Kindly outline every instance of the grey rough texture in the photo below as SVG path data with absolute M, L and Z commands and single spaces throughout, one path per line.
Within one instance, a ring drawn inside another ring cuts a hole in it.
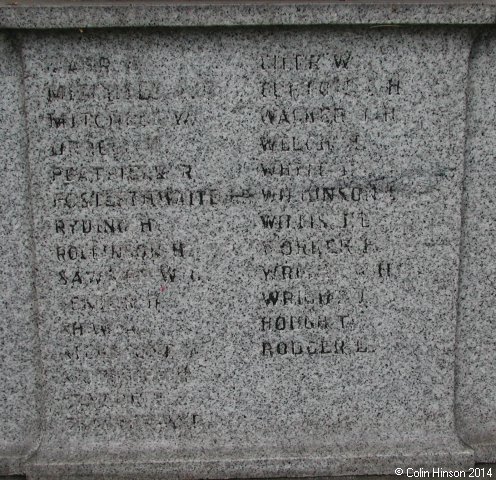
M 408 478 L 413 478 L 406 475 L 382 475 L 378 476 L 374 475 L 368 476 L 350 476 L 328 477 L 330 476 L 322 477 L 304 477 L 308 480 L 390 480 Z M 496 464 L 476 464 L 474 468 L 477 469 L 481 469 L 476 473 L 481 473 L 475 478 L 486 479 L 491 479 L 495 473 Z M 27 477 L 19 476 L 14 477 L 10 476 L 6 477 L 0 475 L 0 480 L 23 480 Z M 157 477 L 153 480 L 168 480 L 168 477 Z M 280 480 L 286 480 L 290 477 L 276 477 Z M 275 478 L 267 478 L 263 480 L 275 480 Z M 106 477 L 106 480 L 115 480 L 111 478 Z M 467 475 L 471 472 L 468 469 Z M 141 480 L 144 477 L 140 477 Z M 89 480 L 94 480 L 93 478 Z
M 465 92 L 471 33 L 463 29 L 310 29 L 253 29 L 62 33 L 25 33 L 23 43 L 40 319 L 41 353 L 45 371 L 46 427 L 41 448 L 28 470 L 32 478 L 128 475 L 132 477 L 205 478 L 385 474 L 400 466 L 470 466 L 473 454 L 456 438 L 453 413 L 455 332 L 464 141 Z M 276 329 L 276 317 L 295 318 L 295 328 Z M 291 278 L 281 276 L 275 265 L 293 266 Z M 268 304 L 277 290 L 289 303 Z M 263 143 L 275 137 L 275 151 L 264 150 Z M 280 164 L 291 174 L 277 175 Z M 263 224 L 276 216 L 275 227 Z M 310 323 L 297 323 L 307 315 Z
M 495 291 L 496 265 L 495 258 L 496 236 L 496 171 L 494 165 L 494 154 L 496 146 L 496 135 L 494 127 L 496 123 L 496 98 L 494 94 L 496 86 L 496 38 L 492 32 L 484 35 L 475 44 L 470 68 L 469 107 L 468 111 L 465 179 L 464 212 L 459 316 L 456 409 L 458 430 L 463 440 L 474 448 L 476 457 L 480 461 L 493 461 L 496 457 L 496 297 Z
M 23 460 L 37 444 L 38 438 L 37 433 L 38 423 L 36 397 L 36 369 L 35 360 L 37 351 L 36 334 L 33 311 L 33 284 L 30 231 L 30 217 L 28 203 L 25 129 L 22 116 L 22 102 L 21 87 L 22 75 L 19 53 L 15 51 L 9 38 L 0 34 L 0 89 L 2 93 L 0 100 L 0 157 L 2 162 L 0 176 L 0 303 L 1 307 L 0 318 L 0 474 L 10 474 L 21 473 Z
M 371 2 L 350 2 L 344 3 L 326 2 L 311 4 L 289 2 L 285 5 L 271 4 L 245 4 L 241 2 L 229 4 L 206 5 L 190 4 L 183 2 L 172 4 L 157 2 L 146 2 L 135 4 L 105 2 L 95 6 L 95 2 L 81 2 L 77 5 L 47 2 L 43 5 L 28 6 L 22 5 L 14 6 L 10 3 L 4 2 L 7 6 L 0 7 L 0 28 L 92 28 L 115 27 L 192 26 L 246 26 L 269 25 L 327 25 L 331 24 L 346 25 L 422 24 L 477 25 L 495 24 L 496 6 L 493 2 L 458 2 L 454 3 L 434 2 L 383 2 L 379 4 Z

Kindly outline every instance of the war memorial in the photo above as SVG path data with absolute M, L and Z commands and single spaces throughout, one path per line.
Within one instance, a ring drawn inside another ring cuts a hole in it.
M 496 18 L 496 5 L 487 3 L 225 2 L 19 2 L 0 5 L 0 278 L 0 475 L 26 475 L 29 480 L 210 479 L 391 475 L 408 468 L 470 472 L 476 463 L 496 463 Z

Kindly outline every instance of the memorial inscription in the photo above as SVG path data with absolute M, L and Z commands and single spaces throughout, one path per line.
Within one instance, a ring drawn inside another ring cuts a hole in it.
M 37 262 L 37 280 L 45 387 L 46 430 L 38 456 L 31 467 L 31 476 L 102 474 L 122 473 L 134 468 L 152 474 L 155 470 L 181 476 L 228 477 L 242 469 L 244 476 L 381 473 L 406 456 L 423 465 L 469 465 L 471 453 L 456 440 L 452 407 L 456 300 L 468 45 L 466 31 L 404 29 L 398 31 L 309 28 L 292 30 L 211 30 L 138 32 L 28 33 L 22 39 Z M 132 452 L 135 462 L 122 462 L 122 455 Z

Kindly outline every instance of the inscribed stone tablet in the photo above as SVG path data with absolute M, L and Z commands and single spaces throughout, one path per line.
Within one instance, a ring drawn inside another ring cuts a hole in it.
M 28 183 L 24 129 L 22 118 L 21 69 L 19 52 L 15 51 L 9 38 L 0 34 L 0 88 L 2 93 L 0 97 L 0 157 L 2 162 L 0 178 L 0 300 L 2 308 L 0 319 L 0 475 L 22 473 L 21 463 L 37 443 L 36 370 L 35 359 L 37 350 L 33 308 L 33 290 L 30 227 L 30 215 L 28 205 Z
M 494 127 L 496 120 L 495 110 L 496 66 L 495 50 L 496 40 L 493 35 L 485 35 L 475 45 L 470 71 L 467 151 L 462 249 L 460 304 L 460 319 L 458 339 L 457 384 L 457 424 L 462 439 L 475 450 L 476 459 L 481 462 L 496 462 L 496 371 L 495 326 L 496 302 L 494 285 L 496 273 L 494 257 L 496 242 L 496 171 L 494 165 L 496 138 Z
M 24 44 L 37 255 L 42 355 L 46 371 L 47 433 L 32 472 L 41 476 L 126 473 L 188 477 L 254 477 L 392 472 L 398 464 L 468 466 L 471 454 L 456 439 L 452 409 L 455 327 L 466 72 L 469 38 L 464 31 L 305 28 L 268 30 L 183 30 L 30 34 Z

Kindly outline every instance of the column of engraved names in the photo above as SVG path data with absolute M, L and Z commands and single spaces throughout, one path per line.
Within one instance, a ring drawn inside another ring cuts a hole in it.
M 183 124 L 177 120 L 183 112 L 163 107 L 164 88 L 157 80 L 142 80 L 140 60 L 131 56 L 118 59 L 90 55 L 62 59 L 47 66 L 50 82 L 44 90 L 42 129 L 48 140 L 44 149 L 46 186 L 44 210 L 49 212 L 47 256 L 51 286 L 58 301 L 53 307 L 57 320 L 56 331 L 58 377 L 63 383 L 55 394 L 64 405 L 65 419 L 71 427 L 81 432 L 111 435 L 116 429 L 126 434 L 143 431 L 147 434 L 193 427 L 198 420 L 197 413 L 172 408 L 175 402 L 164 385 L 186 381 L 190 373 L 187 365 L 193 347 L 176 336 L 171 320 L 176 308 L 170 299 L 175 290 L 182 291 L 197 280 L 194 267 L 185 265 L 190 249 L 186 239 L 173 231 L 174 219 L 188 214 L 191 209 L 211 207 L 215 202 L 213 193 L 193 186 L 194 167 L 167 154 L 167 133 Z
M 260 134 L 258 138 L 258 173 L 261 186 L 259 220 L 263 238 L 263 259 L 259 273 L 262 283 L 258 300 L 260 305 L 257 324 L 263 335 L 260 350 L 263 356 L 349 355 L 374 352 L 374 328 L 367 316 L 369 284 L 391 275 L 391 266 L 380 259 L 380 250 L 375 239 L 377 228 L 375 221 L 382 205 L 390 205 L 394 200 L 394 186 L 386 181 L 372 181 L 363 175 L 355 179 L 353 163 L 365 153 L 356 124 L 378 119 L 387 122 L 395 112 L 387 108 L 373 113 L 352 100 L 371 90 L 359 77 L 352 64 L 359 61 L 347 50 L 327 54 L 318 52 L 260 56 L 258 66 L 260 77 L 257 103 Z M 391 94 L 386 88 L 375 95 Z

